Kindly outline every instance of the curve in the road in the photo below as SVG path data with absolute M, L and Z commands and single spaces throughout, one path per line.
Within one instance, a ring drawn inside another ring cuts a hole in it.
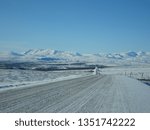
M 58 112 L 84 112 L 82 113 L 89 112 L 95 113 L 100 112 L 150 112 L 150 87 L 138 81 L 124 76 L 110 75 L 97 76 L 97 75 L 90 76 L 62 81 L 30 87 L 18 88 L 8 90 L 0 92 L 0 112 Z

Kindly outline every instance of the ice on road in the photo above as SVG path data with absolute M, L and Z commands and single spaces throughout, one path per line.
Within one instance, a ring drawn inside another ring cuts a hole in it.
M 93 113 L 112 112 L 112 113 L 117 112 L 117 113 L 122 112 L 150 112 L 150 87 L 134 79 L 129 78 L 124 76 L 114 75 L 105 75 L 101 76 L 95 75 L 62 81 L 46 84 L 29 87 L 11 89 L 4 91 L 0 91 L 0 112 L 31 112 L 29 113 L 36 112 L 42 112 L 63 113 L 67 112 L 72 113 L 76 112 L 79 113 L 83 112 L 84 113 L 89 112 Z

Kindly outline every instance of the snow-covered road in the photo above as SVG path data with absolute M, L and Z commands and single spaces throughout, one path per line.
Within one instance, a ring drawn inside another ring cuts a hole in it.
M 62 81 L 41 85 L 34 86 L 30 87 L 24 87 L 20 88 L 10 89 L 4 91 L 0 91 L 0 112 L 58 112 L 90 112 L 94 113 L 101 112 L 150 112 L 150 87 L 136 80 L 123 76 L 112 75 L 94 76 L 90 76 L 79 78 Z

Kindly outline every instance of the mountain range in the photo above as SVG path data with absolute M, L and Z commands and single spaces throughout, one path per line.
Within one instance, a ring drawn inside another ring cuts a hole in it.
M 104 54 L 100 53 L 96 54 L 88 54 L 74 53 L 66 51 L 62 51 L 49 49 L 30 49 L 25 52 L 19 53 L 13 51 L 8 53 L 0 53 L 0 60 L 3 61 L 3 60 L 10 61 L 24 61 L 45 62 L 55 62 L 60 63 L 79 62 L 94 63 L 114 65 L 114 64 L 121 65 L 125 65 L 144 64 L 150 64 L 150 52 L 142 52 L 144 51 L 136 52 L 132 51 L 121 53 L 114 53 Z

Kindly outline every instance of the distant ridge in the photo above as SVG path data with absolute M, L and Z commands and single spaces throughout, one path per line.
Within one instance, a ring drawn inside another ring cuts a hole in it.
M 25 51 L 26 52 L 18 53 L 13 51 L 9 53 L 5 54 L 0 53 L 0 60 L 11 60 L 28 61 L 35 61 L 55 62 L 88 62 L 106 64 L 111 64 L 124 65 L 143 64 L 150 64 L 150 52 L 146 52 L 142 51 L 138 52 L 133 51 L 118 53 L 100 54 L 102 53 L 94 54 L 85 54 L 77 53 L 79 52 L 74 53 L 67 51 L 63 51 L 48 49 L 32 49 Z

